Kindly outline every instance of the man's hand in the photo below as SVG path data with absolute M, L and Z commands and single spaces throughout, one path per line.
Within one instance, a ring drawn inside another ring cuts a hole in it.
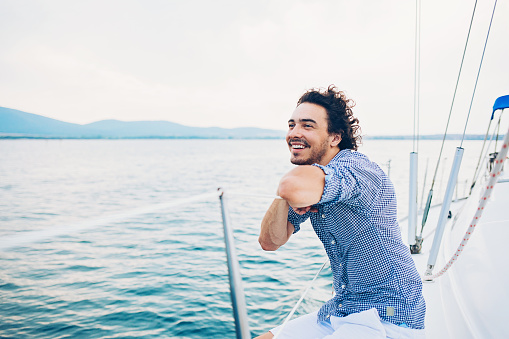
M 318 212 L 318 209 L 316 207 L 310 206 L 306 206 L 308 207 L 296 208 L 292 208 L 297 214 L 302 215 L 308 212 L 309 211 L 314 213 Z

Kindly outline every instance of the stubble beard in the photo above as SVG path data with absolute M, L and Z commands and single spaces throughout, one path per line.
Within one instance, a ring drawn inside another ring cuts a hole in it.
M 311 165 L 316 163 L 320 163 L 325 154 L 326 154 L 328 146 L 328 142 L 324 141 L 320 146 L 321 147 L 315 150 L 311 149 L 310 147 L 311 152 L 310 156 L 306 158 L 295 158 L 293 154 L 293 152 L 290 160 L 292 164 L 297 165 Z

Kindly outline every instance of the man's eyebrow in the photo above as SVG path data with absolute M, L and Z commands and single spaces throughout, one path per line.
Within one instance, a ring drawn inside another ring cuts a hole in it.
M 300 119 L 300 122 L 308 122 L 315 123 L 316 125 L 316 121 L 312 119 Z
M 316 121 L 312 119 L 305 118 L 303 119 L 299 119 L 298 121 L 302 123 L 303 122 L 310 122 L 316 124 Z M 295 122 L 295 120 L 293 119 L 291 119 L 287 122 L 292 123 L 290 122 Z

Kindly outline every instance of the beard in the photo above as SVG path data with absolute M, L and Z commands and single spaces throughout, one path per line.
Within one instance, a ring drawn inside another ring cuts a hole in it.
M 321 145 L 314 147 L 309 146 L 308 150 L 312 153 L 306 157 L 301 154 L 294 155 L 293 151 L 290 160 L 292 164 L 297 165 L 311 165 L 316 163 L 320 163 L 321 160 L 326 153 L 328 148 L 328 142 L 326 139 Z

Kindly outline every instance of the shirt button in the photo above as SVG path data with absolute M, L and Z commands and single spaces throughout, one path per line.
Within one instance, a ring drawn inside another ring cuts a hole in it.
M 342 289 L 346 289 L 344 288 L 347 286 L 343 285 L 341 287 Z
M 321 215 L 322 218 L 326 218 L 326 215 L 324 214 Z
M 329 243 L 334 244 L 336 243 L 335 240 L 330 240 L 332 241 Z
M 340 304 L 337 306 L 341 308 L 342 306 L 342 304 Z
M 342 263 L 341 264 L 340 262 L 339 267 L 342 267 Z

